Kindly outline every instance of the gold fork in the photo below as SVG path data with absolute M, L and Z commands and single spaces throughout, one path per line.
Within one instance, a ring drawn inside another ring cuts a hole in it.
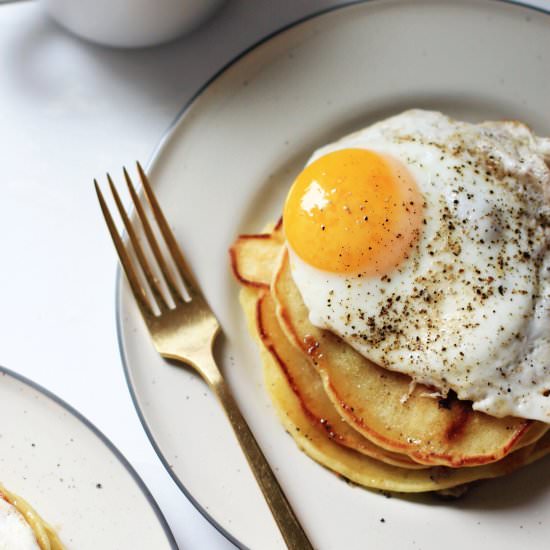
M 185 297 L 181 293 L 155 236 L 144 207 L 128 173 L 124 167 L 124 177 L 144 233 L 173 304 L 168 302 L 146 256 L 133 224 L 126 211 L 111 177 L 107 174 L 108 183 L 139 265 L 158 309 L 154 310 L 151 299 L 138 276 L 138 272 L 125 244 L 118 231 L 96 180 L 94 184 L 103 214 L 130 286 L 158 353 L 165 358 L 180 361 L 194 368 L 212 389 L 225 411 L 242 449 L 269 506 L 288 548 L 299 550 L 313 549 L 235 401 L 213 357 L 212 346 L 219 329 L 219 324 L 190 271 L 172 232 L 162 212 L 145 173 L 138 162 L 137 166 L 144 193 L 169 253 L 189 296 Z

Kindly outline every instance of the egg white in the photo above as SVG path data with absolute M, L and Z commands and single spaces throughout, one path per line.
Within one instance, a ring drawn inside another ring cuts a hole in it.
M 346 148 L 363 148 L 394 156 L 408 168 L 425 200 L 423 232 L 409 258 L 384 278 L 323 272 L 305 263 L 289 246 L 292 275 L 309 311 L 312 324 L 335 332 L 364 356 L 386 368 L 408 374 L 414 381 L 435 387 L 443 396 L 453 389 L 460 399 L 473 401 L 473 408 L 499 417 L 510 415 L 550 422 L 550 186 L 550 140 L 534 136 L 526 126 L 515 122 L 487 122 L 478 125 L 455 121 L 439 113 L 413 109 L 345 137 L 316 151 L 309 162 L 333 151 Z
M 0 550 L 40 550 L 39 546 L 32 530 L 23 517 L 15 507 L 2 498 L 0 498 Z

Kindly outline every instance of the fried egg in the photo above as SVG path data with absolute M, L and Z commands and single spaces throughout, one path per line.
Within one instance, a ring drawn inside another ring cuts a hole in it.
M 10 503 L 0 497 L 0 550 L 41 550 L 34 535 L 33 531 L 19 511 Z
M 473 408 L 498 417 L 510 415 L 550 422 L 550 139 L 536 137 L 525 125 L 515 122 L 489 122 L 474 124 L 456 121 L 436 112 L 410 110 L 345 137 L 316 151 L 293 185 L 285 203 L 283 221 L 292 274 L 314 325 L 334 332 L 365 357 L 386 368 L 409 375 L 414 382 L 432 386 L 434 395 L 445 395 L 452 389 L 460 399 L 472 401 Z

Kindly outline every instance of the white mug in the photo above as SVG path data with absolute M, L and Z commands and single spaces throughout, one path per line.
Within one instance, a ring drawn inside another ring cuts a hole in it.
M 222 4 L 224 0 L 42 0 L 48 13 L 63 26 L 75 34 L 94 42 L 115 47 L 140 47 L 156 45 L 173 39 L 197 26 Z

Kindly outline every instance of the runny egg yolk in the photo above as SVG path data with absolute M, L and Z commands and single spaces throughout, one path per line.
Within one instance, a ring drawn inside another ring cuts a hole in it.
M 387 155 L 364 149 L 349 148 L 329 153 L 308 165 L 297 177 L 291 188 L 285 204 L 283 218 L 285 235 L 290 247 L 304 262 L 318 269 L 341 274 L 361 273 L 367 276 L 382 275 L 389 273 L 407 258 L 421 231 L 423 220 L 423 199 L 412 176 L 400 162 Z

